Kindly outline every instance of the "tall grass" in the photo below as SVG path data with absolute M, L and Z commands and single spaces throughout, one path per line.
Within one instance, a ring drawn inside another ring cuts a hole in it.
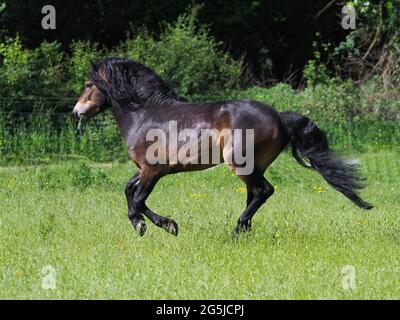
M 46 163 L 57 160 L 64 160 L 80 158 L 84 157 L 99 162 L 115 160 L 120 160 L 125 161 L 127 158 L 123 143 L 110 115 L 100 115 L 88 125 L 78 128 L 77 124 L 72 120 L 69 114 L 59 113 L 0 113 L 0 165 L 13 164 L 33 164 Z
M 110 114 L 103 114 L 96 117 L 89 123 L 78 129 L 77 124 L 71 119 L 70 114 L 60 113 L 0 113 L 0 165 L 7 165 L 38 164 L 80 158 L 84 158 L 99 162 L 118 161 L 127 161 L 126 149 L 115 124 Z M 317 124 L 328 133 L 328 137 L 334 149 L 343 151 L 364 152 L 392 149 L 399 149 L 400 143 L 400 128 L 397 122 L 389 122 L 366 120 L 352 123 L 346 122 L 339 124 L 330 123 L 321 119 Z

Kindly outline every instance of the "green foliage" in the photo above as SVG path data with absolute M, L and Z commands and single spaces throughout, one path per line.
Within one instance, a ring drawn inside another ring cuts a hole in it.
M 296 111 L 313 119 L 335 124 L 345 124 L 360 121 L 393 122 L 399 120 L 399 94 L 393 91 L 391 94 L 380 92 L 380 85 L 371 81 L 359 87 L 355 86 L 351 81 L 342 81 L 331 79 L 329 84 L 316 84 L 299 91 L 292 89 L 289 85 L 281 83 L 269 88 L 253 87 L 235 94 L 230 97 L 243 99 L 250 98 L 269 104 L 281 111 L 290 110 Z
M 131 36 L 110 51 L 90 42 L 80 41 L 73 42 L 68 54 L 64 54 L 58 42 L 44 42 L 35 49 L 25 49 L 19 36 L 0 43 L 0 111 L 8 111 L 0 114 L 0 163 L 47 163 L 52 161 L 74 159 L 83 157 L 98 161 L 125 161 L 127 157 L 125 148 L 111 116 L 107 114 L 98 116 L 82 130 L 78 130 L 68 114 L 81 92 L 89 70 L 89 61 L 108 55 L 127 56 L 148 65 L 174 86 L 177 92 L 191 100 L 202 100 L 253 99 L 270 104 L 280 110 L 293 110 L 312 118 L 331 134 L 333 143 L 338 146 L 362 151 L 386 146 L 398 147 L 399 135 L 399 94 L 397 89 L 382 89 L 382 79 L 378 74 L 359 86 L 332 76 L 328 70 L 326 58 L 332 51 L 332 44 L 322 42 L 322 36 L 318 34 L 313 46 L 314 55 L 305 68 L 304 75 L 307 80 L 307 88 L 301 91 L 295 91 L 288 85 L 280 83 L 270 88 L 253 87 L 241 90 L 242 63 L 233 59 L 229 54 L 221 50 L 221 44 L 212 37 L 207 27 L 200 25 L 197 19 L 199 7 L 194 5 L 187 13 L 180 16 L 175 23 L 164 24 L 163 31 L 158 37 L 145 30 Z M 338 54 L 345 49 L 355 57 L 359 56 L 356 33 L 350 33 L 349 37 L 335 50 Z M 36 111 L 34 114 L 10 114 L 10 111 Z M 50 114 L 55 110 L 69 111 L 67 114 Z
M 322 42 L 321 35 L 317 32 L 316 36 L 318 40 L 313 42 L 313 59 L 309 60 L 306 65 L 303 72 L 304 77 L 307 81 L 307 86 L 314 86 L 319 85 L 330 84 L 333 80 L 329 72 L 327 65 L 323 61 L 323 56 L 330 51 L 330 44 L 324 43 Z
M 94 186 L 96 188 L 109 187 L 113 185 L 113 183 L 107 173 L 103 168 L 97 168 L 87 165 L 86 161 L 75 160 L 77 161 L 65 163 L 62 171 L 49 167 L 39 166 L 34 176 L 35 180 L 34 185 L 36 185 L 38 190 L 49 192 L 55 190 L 71 188 L 69 189 L 77 189 L 82 191 Z
M 23 48 L 22 44 L 19 38 L 16 38 L 0 44 L 0 56 L 1 60 L 0 71 L 2 75 L 0 78 L 0 82 L 2 89 L 2 96 L 14 96 L 19 97 L 25 95 L 25 88 L 27 79 L 29 79 L 31 70 L 28 65 L 29 61 L 29 51 Z
M 180 16 L 174 24 L 166 24 L 158 40 L 146 31 L 142 32 L 135 37 L 127 40 L 116 50 L 116 54 L 124 53 L 124 54 L 149 66 L 174 86 L 180 95 L 195 100 L 221 96 L 228 90 L 238 89 L 243 67 L 241 62 L 233 60 L 228 53 L 221 51 L 222 44 L 213 38 L 206 27 L 198 24 L 197 17 L 199 7 L 195 6 L 187 13 Z
M 269 88 L 258 87 L 254 86 L 242 91 L 237 92 L 237 93 L 229 98 L 234 99 L 251 99 L 265 103 L 270 105 L 281 111 L 288 110 L 295 110 L 298 108 L 296 96 L 296 92 L 290 85 L 283 83 L 279 83 Z
M 64 58 L 64 54 L 59 43 L 53 42 L 44 42 L 37 48 L 33 50 L 29 50 L 24 48 L 19 37 L 14 39 L 10 39 L 4 43 L 0 43 L 0 73 L 2 76 L 0 80 L 0 87 L 2 94 L 2 98 L 17 99 L 22 99 L 27 102 L 18 105 L 12 104 L 0 104 L 0 111 L 9 109 L 27 111 L 32 110 L 33 107 L 42 108 L 46 101 L 50 98 L 59 98 L 65 96 L 66 92 L 66 88 L 64 84 L 64 68 L 63 64 Z M 46 105 L 48 111 L 57 107 L 54 105 Z
M 383 90 L 381 80 L 378 75 L 374 77 L 360 86 L 360 94 L 359 113 L 371 120 L 387 120 L 400 121 L 400 92 L 396 89 L 389 89 Z M 358 120 L 359 118 L 354 119 Z
M 82 190 L 86 189 L 94 184 L 97 187 L 104 185 L 108 185 L 110 181 L 105 171 L 100 169 L 94 169 L 84 163 L 82 163 L 77 166 L 71 167 L 68 171 L 69 180 L 71 186 L 78 188 Z
M 55 42 L 49 43 L 44 41 L 39 47 L 31 52 L 29 64 L 31 69 L 31 75 L 30 79 L 34 85 L 32 92 L 36 97 L 40 95 L 46 97 L 54 95 L 54 92 L 61 93 L 63 89 L 59 87 L 63 82 L 63 61 L 64 55 L 61 49 L 61 45 Z
M 62 52 L 60 43 L 54 42 L 44 42 L 37 48 L 33 50 L 29 50 L 24 48 L 19 37 L 17 37 L 0 44 L 0 72 L 2 76 L 0 80 L 0 87 L 3 98 L 30 100 L 25 103 L 15 103 L 2 104 L 0 110 L 27 111 L 38 109 L 54 110 L 68 102 L 67 97 L 74 96 L 78 97 L 82 90 L 84 81 L 88 78 L 89 64 L 90 60 L 97 60 L 103 53 L 96 44 L 92 44 L 85 42 L 73 42 L 71 46 L 71 52 L 69 57 Z
M 230 96 L 234 99 L 254 99 L 271 105 L 280 111 L 288 110 L 297 112 L 314 120 L 321 128 L 327 132 L 330 141 L 334 148 L 342 150 L 347 149 L 357 150 L 362 152 L 379 149 L 399 148 L 398 142 L 400 138 L 399 113 L 400 106 L 398 93 L 387 94 L 379 90 L 380 84 L 368 83 L 358 88 L 349 81 L 341 82 L 333 79 L 330 84 L 318 84 L 314 86 L 310 86 L 300 91 L 296 91 L 286 84 L 279 84 L 270 88 L 253 87 Z
M 71 183 L 72 185 L 81 189 L 85 189 L 91 185 L 92 185 L 94 181 L 94 177 L 92 174 L 91 168 L 85 164 L 81 164 L 76 168 L 72 168 L 69 173 L 69 175 L 71 179 Z
M 57 176 L 55 176 L 51 171 L 45 170 L 41 170 L 43 171 L 38 172 L 36 176 L 36 181 L 37 185 L 40 190 L 44 190 L 53 189 L 57 187 L 60 183 L 60 181 Z
M 6 7 L 6 4 L 4 0 L 1 0 L 0 3 L 0 15 L 2 14 Z
M 328 70 L 325 64 L 323 63 L 318 63 L 316 60 L 312 59 L 313 60 L 309 60 L 304 70 L 304 76 L 307 81 L 307 85 L 310 86 L 315 86 L 319 84 L 324 84 L 330 81 L 332 79 L 329 75 Z
M 45 215 L 47 216 L 42 217 L 41 221 L 36 232 L 40 240 L 44 241 L 48 240 L 55 231 L 56 227 L 56 215 L 53 211 L 49 213 Z
M 354 6 L 359 13 L 359 26 L 364 29 L 372 30 L 380 23 L 382 23 L 381 27 L 383 32 L 386 32 L 391 35 L 395 34 L 400 26 L 399 15 L 400 17 L 400 4 L 398 0 L 381 0 L 377 1 L 363 0 L 354 0 L 352 1 L 347 1 L 347 4 Z
M 157 39 L 145 30 L 133 38 L 129 38 L 113 50 L 102 49 L 98 44 L 85 41 L 76 41 L 71 44 L 69 55 L 62 52 L 60 43 L 54 42 L 43 42 L 37 49 L 30 50 L 23 47 L 20 37 L 12 38 L 0 44 L 0 89 L 2 93 L 2 98 L 21 99 L 25 102 L 11 100 L 0 105 L 0 110 L 26 111 L 39 110 L 64 110 L 71 107 L 74 102 L 68 97 L 79 96 L 82 91 L 84 82 L 88 77 L 90 68 L 89 61 L 95 61 L 100 58 L 108 55 L 125 56 L 135 59 L 153 68 L 182 95 L 190 99 L 206 99 L 218 96 L 223 96 L 227 91 L 239 88 L 243 66 L 240 61 L 235 61 L 228 53 L 221 50 L 222 44 L 214 39 L 209 33 L 207 28 L 198 24 L 197 17 L 199 7 L 195 6 L 189 12 L 181 15 L 174 24 L 166 24 L 160 38 Z
M 83 87 L 84 82 L 88 79 L 89 71 L 89 62 L 98 60 L 104 54 L 103 50 L 99 49 L 98 44 L 92 44 L 88 42 L 80 41 L 76 41 L 71 44 L 71 53 L 69 59 L 67 63 L 68 67 L 68 71 L 67 73 L 69 81 L 68 80 L 68 85 L 71 92 L 77 95 L 81 94 Z
M 375 82 L 379 81 L 383 90 L 400 89 L 400 66 L 398 62 L 400 61 L 400 2 L 396 0 L 377 1 L 355 0 L 347 3 L 355 7 L 357 14 L 357 25 L 356 29 L 349 32 L 345 39 L 340 44 L 336 46 L 332 52 L 332 58 L 337 76 L 344 78 L 350 78 L 362 82 L 370 81 L 373 78 Z

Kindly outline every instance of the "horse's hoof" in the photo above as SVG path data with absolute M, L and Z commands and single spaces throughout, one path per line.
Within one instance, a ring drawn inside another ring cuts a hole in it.
M 134 229 L 138 232 L 141 237 L 144 236 L 145 233 L 147 229 L 147 227 L 144 221 L 140 220 L 135 224 L 134 225 Z
M 251 232 L 251 223 L 246 223 L 248 224 L 238 224 L 232 233 L 232 237 L 235 241 L 241 233 L 242 234 L 249 232 L 250 230 Z
M 168 222 L 163 225 L 163 229 L 167 231 L 169 233 L 175 236 L 179 235 L 178 234 L 178 227 L 177 223 L 173 220 L 169 220 Z

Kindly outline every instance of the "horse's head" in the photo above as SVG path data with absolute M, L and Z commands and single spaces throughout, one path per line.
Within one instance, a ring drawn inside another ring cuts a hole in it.
M 181 101 L 185 100 L 174 93 L 168 86 L 155 72 L 143 65 L 130 59 L 110 57 L 102 59 L 96 63 L 92 63 L 92 70 L 90 79 L 87 83 L 84 91 L 78 101 L 73 111 L 73 117 L 78 118 L 83 116 L 92 117 L 113 103 L 113 105 L 118 105 L 127 110 L 133 111 L 139 107 L 145 105 L 146 101 L 151 99 L 159 101 L 171 100 L 172 99 Z
M 91 118 L 92 117 L 105 109 L 109 106 L 109 100 L 107 96 L 107 93 L 100 89 L 94 84 L 93 80 L 89 80 L 85 82 L 85 87 L 74 108 L 72 114 L 75 119 L 79 119 L 83 117 Z M 94 69 L 95 67 L 93 64 L 92 66 Z

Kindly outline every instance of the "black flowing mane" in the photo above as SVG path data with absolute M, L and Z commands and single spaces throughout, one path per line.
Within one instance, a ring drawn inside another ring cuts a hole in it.
M 95 84 L 97 88 L 105 93 L 112 99 L 118 101 L 123 108 L 133 110 L 141 106 L 145 107 L 147 106 L 162 105 L 169 102 L 178 101 L 187 101 L 179 96 L 151 69 L 135 61 L 125 58 L 110 57 L 102 59 L 97 62 L 92 64 L 91 81 Z

